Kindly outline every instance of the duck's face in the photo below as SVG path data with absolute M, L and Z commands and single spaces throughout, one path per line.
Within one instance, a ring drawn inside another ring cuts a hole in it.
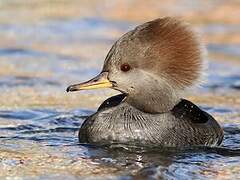
M 156 79 L 153 78 L 154 74 L 151 63 L 145 53 L 149 50 L 147 44 L 143 45 L 139 39 L 128 38 L 132 36 L 132 31 L 123 36 L 120 40 L 115 43 L 109 52 L 105 60 L 102 72 L 107 74 L 107 78 L 112 84 L 112 88 L 120 91 L 131 96 L 137 94 L 139 90 L 147 89 L 146 85 L 150 88 Z

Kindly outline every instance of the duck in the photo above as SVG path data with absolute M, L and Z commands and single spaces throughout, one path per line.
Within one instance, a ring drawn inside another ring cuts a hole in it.
M 191 29 L 187 23 L 174 17 L 163 17 L 145 23 L 126 33 L 115 42 L 106 56 L 102 70 L 100 74 L 88 81 L 71 85 L 67 88 L 67 92 L 104 88 L 111 88 L 120 92 L 120 93 L 107 99 L 101 104 L 96 113 L 89 116 L 83 123 L 79 131 L 79 142 L 101 145 L 108 144 L 124 144 L 136 146 L 182 147 L 197 146 L 219 146 L 222 142 L 224 136 L 222 128 L 212 116 L 190 101 L 183 98 L 184 94 L 201 81 L 202 75 L 204 71 L 205 63 L 204 48 L 197 33 Z

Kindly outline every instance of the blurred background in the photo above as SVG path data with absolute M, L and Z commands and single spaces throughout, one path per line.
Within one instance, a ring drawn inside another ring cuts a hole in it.
M 94 0 L 90 1 L 80 0 L 2 0 L 0 3 L 0 35 L 1 39 L 0 44 L 0 102 L 2 107 L 55 106 L 96 108 L 102 100 L 106 98 L 110 90 L 104 90 L 67 94 L 65 92 L 66 87 L 70 84 L 86 80 L 96 74 L 101 70 L 104 59 L 108 51 L 116 40 L 124 33 L 140 24 L 160 17 L 169 16 L 174 16 L 179 17 L 190 23 L 193 28 L 200 32 L 209 52 L 210 70 L 210 75 L 208 79 L 208 92 L 214 90 L 219 90 L 227 96 L 231 96 L 231 93 L 226 92 L 226 88 L 240 89 L 239 73 L 240 57 L 240 2 L 237 0 L 198 0 L 194 1 L 186 0 L 180 1 L 174 0 L 166 1 L 159 1 L 151 0 L 147 1 L 135 0 L 106 0 L 100 1 Z M 236 101 L 236 97 L 229 98 L 222 100 L 230 103 L 230 99 Z M 221 101 L 222 95 L 216 99 Z M 93 97 L 94 93 L 98 95 Z
M 123 34 L 141 23 L 165 16 L 173 16 L 181 18 L 187 22 L 200 33 L 203 41 L 207 47 L 209 64 L 207 81 L 203 86 L 190 93 L 187 98 L 200 105 L 206 110 L 214 115 L 226 130 L 226 139 L 223 147 L 234 148 L 239 147 L 240 139 L 239 135 L 240 103 L 240 0 L 171 0 L 167 1 L 149 0 L 25 0 L 0 0 L 0 126 L 1 130 L 0 143 L 0 173 L 4 176 L 21 176 L 49 174 L 64 174 L 85 175 L 80 169 L 84 167 L 88 168 L 90 174 L 125 174 L 111 167 L 104 168 L 101 163 L 97 165 L 92 162 L 91 155 L 83 154 L 90 151 L 85 147 L 78 147 L 58 148 L 70 144 L 76 144 L 78 128 L 83 120 L 82 115 L 88 115 L 95 111 L 102 101 L 116 92 L 109 90 L 98 90 L 67 94 L 65 90 L 68 85 L 86 80 L 100 72 L 105 57 L 114 42 Z M 197 177 L 237 177 L 239 173 L 239 156 L 231 163 L 224 159 L 218 159 L 213 156 L 211 165 L 207 164 L 211 171 L 206 170 L 202 173 L 202 165 L 194 169 L 199 173 Z M 58 151 L 49 147 L 57 145 Z M 230 166 L 220 166 L 224 162 Z M 74 156 L 76 161 L 72 162 Z M 57 166 L 62 163 L 61 167 Z

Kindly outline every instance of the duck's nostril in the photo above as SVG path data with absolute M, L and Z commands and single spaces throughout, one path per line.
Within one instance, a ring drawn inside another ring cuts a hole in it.
M 111 82 L 114 88 L 115 86 L 116 88 L 117 84 L 115 81 L 111 81 Z

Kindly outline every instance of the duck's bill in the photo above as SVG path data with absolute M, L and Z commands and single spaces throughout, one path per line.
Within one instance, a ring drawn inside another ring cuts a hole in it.
M 108 88 L 113 87 L 113 86 L 112 82 L 109 81 L 107 77 L 108 73 L 107 72 L 103 72 L 101 73 L 97 76 L 90 80 L 79 84 L 70 85 L 67 89 L 66 91 L 68 92 L 73 91 L 86 90 L 102 88 Z

